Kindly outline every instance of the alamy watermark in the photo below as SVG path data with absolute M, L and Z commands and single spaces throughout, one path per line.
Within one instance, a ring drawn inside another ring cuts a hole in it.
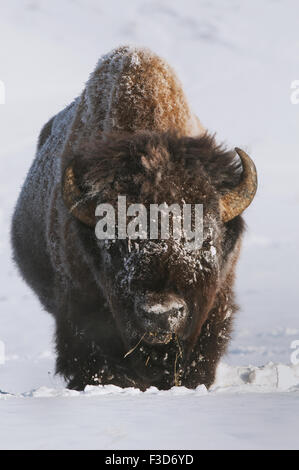
M 291 92 L 290 99 L 291 103 L 294 104 L 299 104 L 299 80 L 293 80 L 291 83 L 291 90 L 294 90 Z
M 294 349 L 293 353 L 291 355 L 290 359 L 292 364 L 294 365 L 298 365 L 299 363 L 299 340 L 293 340 L 290 346 L 292 350 L 293 349 Z
M 5 104 L 5 86 L 4 82 L 0 80 L 0 104 Z
M 133 240 L 142 239 L 149 239 L 153 240 L 174 238 L 172 239 L 176 240 L 184 239 L 185 248 L 189 250 L 195 250 L 201 248 L 203 241 L 203 204 L 182 204 L 182 208 L 179 204 L 173 204 L 169 205 L 165 202 L 161 204 L 150 204 L 148 214 L 148 210 L 144 205 L 140 203 L 127 205 L 126 200 L 126 196 L 118 196 L 117 207 L 117 212 L 114 206 L 108 203 L 99 204 L 96 209 L 95 214 L 98 217 L 103 217 L 96 223 L 95 232 L 98 239 L 103 240 L 125 239 L 128 238 Z
M 4 365 L 5 363 L 5 346 L 4 342 L 0 340 L 0 365 Z

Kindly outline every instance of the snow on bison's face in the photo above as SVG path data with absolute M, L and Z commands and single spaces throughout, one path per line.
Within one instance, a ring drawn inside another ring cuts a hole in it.
M 194 344 L 214 304 L 216 295 L 226 277 L 238 246 L 242 222 L 239 216 L 252 200 L 256 189 L 256 175 L 254 165 L 244 151 L 238 150 L 239 160 L 233 152 L 225 151 L 217 146 L 212 138 L 207 135 L 197 138 L 178 137 L 172 134 L 160 134 L 144 132 L 133 135 L 110 135 L 86 147 L 73 158 L 72 163 L 64 172 L 63 196 L 66 204 L 76 218 L 94 229 L 98 220 L 95 216 L 95 206 L 110 203 L 117 213 L 118 196 L 125 196 L 127 207 L 133 204 L 142 204 L 150 215 L 150 204 L 178 204 L 181 209 L 186 204 L 201 204 L 203 209 L 202 224 L 202 245 L 195 249 L 189 247 L 184 238 L 176 239 L 171 233 L 168 239 L 150 237 L 150 218 L 145 230 L 147 238 L 134 240 L 128 237 L 119 240 L 116 216 L 116 239 L 96 240 L 99 253 L 95 263 L 99 287 L 106 298 L 128 354 L 137 347 L 143 365 L 149 360 L 157 366 L 151 369 L 153 375 L 158 374 L 159 363 L 166 361 L 172 350 L 177 351 L 177 345 Z M 127 224 L 133 219 L 128 217 Z

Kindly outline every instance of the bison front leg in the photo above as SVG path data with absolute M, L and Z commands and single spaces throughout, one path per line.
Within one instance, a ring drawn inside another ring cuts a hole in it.
M 116 359 L 107 355 L 95 333 L 97 325 L 89 324 L 89 328 L 81 328 L 76 322 L 69 320 L 61 320 L 57 322 L 56 337 L 56 347 L 57 351 L 56 372 L 64 377 L 70 389 L 83 390 L 88 385 L 111 384 L 123 387 L 135 386 L 135 382 L 134 378 L 129 376 L 128 371 L 121 367 Z
M 187 368 L 182 385 L 184 385 L 189 388 L 194 388 L 202 383 L 208 388 L 214 383 L 217 366 L 222 356 L 225 352 L 230 339 L 231 327 L 231 316 L 225 318 L 225 313 L 221 320 L 220 320 L 216 313 L 212 312 L 209 319 L 203 326 L 201 333 L 189 359 Z

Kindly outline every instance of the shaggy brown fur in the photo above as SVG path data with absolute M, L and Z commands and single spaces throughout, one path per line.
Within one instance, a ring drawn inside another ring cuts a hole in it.
M 83 142 L 83 146 L 91 138 L 95 138 L 102 132 L 121 131 L 134 132 L 140 130 L 166 131 L 175 130 L 181 135 L 197 136 L 204 133 L 204 129 L 189 107 L 180 82 L 171 67 L 162 59 L 147 49 L 124 46 L 117 49 L 102 57 L 88 81 L 85 89 L 76 104 L 76 112 L 63 154 L 62 159 L 66 166 L 68 159 L 78 148 Z
M 235 157 L 235 152 L 227 151 L 221 146 L 216 143 L 214 138 L 206 133 L 201 138 L 179 137 L 176 132 L 168 132 L 164 133 L 145 131 L 140 131 L 134 134 L 128 133 L 110 133 L 85 143 L 74 156 L 74 163 L 73 168 L 79 184 L 94 190 L 97 194 L 107 186 L 114 187 L 114 194 L 108 194 L 108 200 L 112 200 L 119 194 L 127 194 L 127 188 L 124 184 L 127 178 L 131 178 L 131 186 L 139 197 L 149 192 L 155 202 L 163 192 L 162 182 L 171 169 L 173 173 L 178 175 L 183 193 L 188 186 L 190 177 L 196 183 L 204 170 L 206 178 L 221 195 L 238 184 L 241 172 L 240 160 Z M 186 172 L 185 178 L 180 178 L 182 169 Z M 156 191 L 158 195 L 152 195 Z
M 38 151 L 19 198 L 13 219 L 12 238 L 15 259 L 26 282 L 32 287 L 47 310 L 54 315 L 56 321 L 57 371 L 67 379 L 69 387 L 81 389 L 88 384 L 97 383 L 139 387 L 143 390 L 152 384 L 165 390 L 176 384 L 194 387 L 202 383 L 209 386 L 213 383 L 216 366 L 229 340 L 233 315 L 236 310 L 233 291 L 234 269 L 239 253 L 243 223 L 239 216 L 225 224 L 220 218 L 219 197 L 239 183 L 240 169 L 233 152 L 227 152 L 216 144 L 214 139 L 205 133 L 196 117 L 192 115 L 178 81 L 170 67 L 162 60 L 147 50 L 122 47 L 103 57 L 92 74 L 82 94 L 77 100 L 47 123 L 39 138 Z M 97 240 L 94 229 L 83 224 L 70 213 L 62 198 L 62 180 L 66 167 L 72 163 L 77 185 L 85 201 L 115 203 L 119 194 L 127 195 L 127 202 L 158 203 L 204 203 L 204 243 L 202 249 L 190 253 L 185 250 L 183 243 L 176 243 L 172 240 L 143 240 L 131 248 L 128 240 L 118 240 L 114 243 Z M 189 312 L 185 331 L 181 338 L 173 337 L 168 344 L 151 344 L 142 340 L 142 333 L 136 323 L 137 300 L 145 296 L 148 291 L 158 296 L 170 292 L 183 298 Z

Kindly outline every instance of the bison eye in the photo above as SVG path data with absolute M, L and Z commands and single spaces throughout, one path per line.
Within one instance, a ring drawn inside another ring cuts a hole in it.
M 111 255 L 112 255 L 118 251 L 118 248 L 116 243 L 115 240 L 102 240 L 100 244 L 105 251 Z
M 212 239 L 209 235 L 204 241 L 202 247 L 204 249 L 210 249 L 210 247 L 212 243 Z
M 114 255 L 115 254 L 119 256 L 119 254 L 125 254 L 127 250 L 127 245 L 125 240 L 107 240 L 103 243 L 105 243 L 105 247 L 107 251 L 110 255 Z

